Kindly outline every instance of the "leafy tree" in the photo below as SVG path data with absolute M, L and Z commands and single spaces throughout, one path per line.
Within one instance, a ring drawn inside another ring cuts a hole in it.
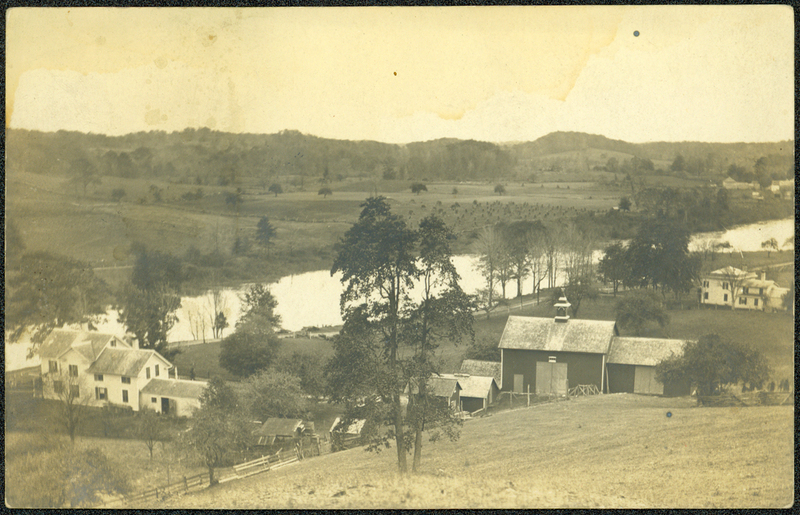
M 243 202 L 243 197 L 241 188 L 237 188 L 236 192 L 230 192 L 226 193 L 225 197 L 225 201 L 226 205 L 234 209 L 238 208 Z
M 493 299 L 496 285 L 498 280 L 498 271 L 501 267 L 504 256 L 506 254 L 504 241 L 498 231 L 493 227 L 484 228 L 478 236 L 476 243 L 479 256 L 478 268 L 486 281 L 487 286 L 486 291 L 486 302 L 484 308 L 488 314 L 492 308 L 494 303 Z
M 510 278 L 517 281 L 517 297 L 522 296 L 522 283 L 525 278 L 531 271 L 531 262 L 530 257 L 531 253 L 529 233 L 539 233 L 545 229 L 541 222 L 518 221 L 507 224 L 503 224 L 499 226 L 504 243 L 506 254 L 510 267 Z
M 270 193 L 274 193 L 275 197 L 279 196 L 277 195 L 283 193 L 283 190 L 281 185 L 277 183 L 274 183 L 269 186 L 268 190 Z
M 686 171 L 686 161 L 684 157 L 679 153 L 675 158 L 670 166 L 670 170 L 674 172 Z
M 761 243 L 761 248 L 767 250 L 768 255 L 767 256 L 769 259 L 771 251 L 779 251 L 778 241 L 774 238 L 769 238 L 771 239 L 766 240 Z
M 626 250 L 622 243 L 617 242 L 606 247 L 604 251 L 604 255 L 600 260 L 598 270 L 602 278 L 604 283 L 608 282 L 612 283 L 613 291 L 613 295 L 616 296 L 619 286 L 626 276 L 627 264 L 625 260 L 626 256 Z
M 618 207 L 619 207 L 619 210 L 624 211 L 630 211 L 632 205 L 631 200 L 627 197 L 625 196 L 620 199 Z
M 115 202 L 119 202 L 126 196 L 126 192 L 124 188 L 114 188 L 111 193 L 111 197 Z
M 39 251 L 24 254 L 14 268 L 7 271 L 6 309 L 5 314 L 6 329 L 11 331 L 11 341 L 17 340 L 26 329 L 30 329 L 33 343 L 40 344 L 53 328 L 62 327 L 66 324 L 79 323 L 87 323 L 92 327 L 105 312 L 109 296 L 108 285 L 94 275 L 93 269 L 87 264 L 61 255 Z
M 262 215 L 257 224 L 256 237 L 256 242 L 266 248 L 272 241 L 276 235 L 276 230 L 269 221 L 268 217 Z
M 269 318 L 260 313 L 256 313 L 238 321 L 234 332 L 222 340 L 219 357 L 220 366 L 230 372 L 241 377 L 247 377 L 269 367 L 277 355 L 280 345 L 280 341 L 271 326 Z
M 474 339 L 464 354 L 464 359 L 471 359 L 475 360 L 501 362 L 501 353 L 496 338 L 485 336 Z
M 501 184 L 497 184 L 494 188 L 494 192 L 497 193 L 502 196 L 503 195 L 506 193 L 506 188 Z
M 662 328 L 666 327 L 669 323 L 670 319 L 668 314 L 664 307 L 662 300 L 656 293 L 642 290 L 629 293 L 618 301 L 615 306 L 616 321 L 619 326 L 630 329 L 635 336 L 640 336 L 645 326 L 650 322 L 655 322 Z
M 318 195 L 323 195 L 323 198 L 325 198 L 329 195 L 332 195 L 332 190 L 328 187 L 323 187 L 318 191 Z
M 452 195 L 455 196 L 457 196 L 459 192 L 459 191 L 457 187 L 453 187 L 452 191 Z
M 133 243 L 131 250 L 135 257 L 131 278 L 131 282 L 135 287 L 147 290 L 165 289 L 171 291 L 177 291 L 186 279 L 186 275 L 180 260 L 172 255 L 157 251 L 149 251 L 143 244 Z
M 427 188 L 425 184 L 421 183 L 412 183 L 411 187 L 410 188 L 412 192 L 413 193 L 419 195 L 421 192 L 426 191 L 427 193 Z
M 248 396 L 250 415 L 257 420 L 265 420 L 272 417 L 289 418 L 300 418 L 305 416 L 307 412 L 307 404 L 304 397 L 300 379 L 296 376 L 287 372 L 271 368 L 250 376 L 244 383 Z
M 126 468 L 110 459 L 99 449 L 70 446 L 41 435 L 36 435 L 37 440 L 45 440 L 45 445 L 39 445 L 34 449 L 28 448 L 26 452 L 11 456 L 6 455 L 6 471 L 5 480 L 7 504 L 11 507 L 20 508 L 73 508 L 90 507 L 101 501 L 101 496 L 127 494 L 131 489 L 131 484 L 125 472 Z
M 135 336 L 141 348 L 154 349 L 168 359 L 178 352 L 167 350 L 167 337 L 170 330 L 178 320 L 176 313 L 181 304 L 181 298 L 166 287 L 154 287 L 150 289 L 141 288 L 129 283 L 125 285 L 118 296 L 120 300 L 118 321 L 125 325 L 127 331 Z
M 697 342 L 688 342 L 682 356 L 670 358 L 659 363 L 656 368 L 656 379 L 663 383 L 670 382 L 688 381 L 697 389 L 699 405 L 701 402 L 700 396 L 707 396 L 721 391 L 724 385 L 744 382 L 753 385 L 760 385 L 769 378 L 770 370 L 764 357 L 760 352 L 749 347 L 726 340 L 715 334 L 703 335 Z
M 295 351 L 291 355 L 280 357 L 274 367 L 275 369 L 285 371 L 299 378 L 302 391 L 306 394 L 315 397 L 319 397 L 324 396 L 327 390 L 327 382 L 324 374 L 325 370 L 326 360 L 317 353 L 307 353 L 299 351 Z
M 793 234 L 792 236 L 786 239 L 783 244 L 783 248 L 786 249 L 792 249 L 794 248 L 794 244 L 795 238 Z
M 69 173 L 71 176 L 70 182 L 82 188 L 83 197 L 86 196 L 88 186 L 94 184 L 101 184 L 101 179 L 99 173 L 95 165 L 87 157 L 83 156 L 70 162 L 69 169 Z
M 570 300 L 572 315 L 577 318 L 583 298 L 596 299 L 599 294 L 594 284 L 593 255 L 595 244 L 592 236 L 579 230 L 573 225 L 569 225 L 560 235 L 561 254 L 564 265 L 565 283 L 563 294 Z
M 159 418 L 155 412 L 146 408 L 141 409 L 138 416 L 137 435 L 139 439 L 143 442 L 148 449 L 149 453 L 149 458 L 152 463 L 153 457 L 153 450 L 157 442 L 162 442 L 167 439 L 168 435 L 164 429 Z
M 326 370 L 332 398 L 345 404 L 346 416 L 366 419 L 371 423 L 365 437 L 373 450 L 389 446 L 392 440 L 397 448 L 398 466 L 401 473 L 407 472 L 406 452 L 415 449 L 415 469 L 421 458 L 421 432 L 431 430 L 431 435 L 457 436 L 450 413 L 446 411 L 430 411 L 433 404 L 423 385 L 438 366 L 434 354 L 439 338 L 460 337 L 471 328 L 471 301 L 458 287 L 458 277 L 451 262 L 448 239 L 452 236 L 438 217 L 428 217 L 421 222 L 419 231 L 411 230 L 401 218 L 392 213 L 385 197 L 373 197 L 365 201 L 358 221 L 344 236 L 338 245 L 332 273 L 341 272 L 346 286 L 341 301 L 344 323 L 342 331 L 334 340 L 334 355 Z M 413 395 L 406 419 L 400 399 L 404 388 L 412 380 L 422 386 Z M 422 300 L 414 303 L 408 294 L 415 285 L 415 279 L 422 289 Z
M 231 455 L 247 447 L 250 436 L 249 422 L 245 410 L 240 406 L 238 397 L 233 389 L 220 378 L 212 378 L 200 398 L 200 408 L 194 412 L 191 429 L 182 434 L 181 447 L 194 453 L 199 457 L 207 468 L 212 486 L 219 483 L 214 470 L 231 459 Z
M 225 315 L 222 311 L 219 311 L 214 318 L 213 329 L 216 338 L 222 337 L 223 330 L 229 326 L 227 319 Z
M 280 316 L 274 313 L 277 306 L 277 301 L 271 293 L 267 285 L 260 283 L 256 283 L 249 286 L 240 297 L 242 305 L 241 309 L 240 322 L 253 316 L 258 315 L 264 318 L 272 329 L 279 328 L 281 321 Z

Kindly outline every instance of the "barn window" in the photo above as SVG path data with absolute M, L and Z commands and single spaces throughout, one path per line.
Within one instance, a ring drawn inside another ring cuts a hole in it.
M 72 377 L 77 377 L 78 375 L 78 366 L 76 365 L 69 365 L 69 375 Z
M 151 397 L 151 403 L 157 403 L 157 398 L 155 397 Z
M 555 363 L 557 361 L 557 357 L 555 356 L 549 356 L 548 358 L 548 362 L 551 363 Z
M 128 391 L 126 390 L 122 390 L 122 402 L 127 403 L 128 401 Z
M 104 379 L 103 375 L 101 374 L 94 374 L 94 377 L 95 381 L 102 382 Z
M 124 384 L 130 384 L 131 382 L 131 381 L 130 377 L 124 376 L 121 377 L 121 382 Z

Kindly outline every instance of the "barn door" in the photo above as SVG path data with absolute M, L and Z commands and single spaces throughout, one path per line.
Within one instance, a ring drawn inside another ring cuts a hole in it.
M 568 368 L 567 363 L 541 362 L 537 362 L 536 375 L 536 393 L 543 395 L 566 395 L 568 387 L 567 378 L 567 372 Z
M 513 389 L 514 393 L 523 393 L 523 375 L 521 374 L 515 374 L 514 377 L 514 385 Z
M 659 382 L 655 379 L 655 367 L 635 366 L 634 385 L 634 393 L 645 394 L 654 394 L 663 395 L 663 384 Z

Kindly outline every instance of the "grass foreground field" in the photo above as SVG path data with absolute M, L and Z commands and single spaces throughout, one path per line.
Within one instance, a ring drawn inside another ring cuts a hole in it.
M 703 508 L 787 507 L 793 502 L 793 407 L 719 408 L 695 408 L 691 398 L 661 398 L 619 394 L 581 398 L 506 412 L 465 422 L 459 442 L 426 443 L 420 475 L 403 477 L 397 473 L 394 448 L 375 455 L 359 448 L 311 459 L 292 466 L 142 507 L 203 509 L 350 508 L 552 508 L 556 507 Z

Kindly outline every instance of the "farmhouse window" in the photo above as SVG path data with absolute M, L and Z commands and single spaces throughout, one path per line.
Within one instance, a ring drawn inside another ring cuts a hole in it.
M 740 297 L 739 300 L 739 304 L 742 305 L 746 305 L 747 303 L 747 299 L 743 297 Z
M 61 394 L 64 390 L 64 386 L 62 381 L 54 381 L 53 384 L 53 388 L 55 393 L 57 394 Z
M 50 360 L 49 363 L 49 372 L 52 373 L 58 373 L 58 362 L 54 360 Z
M 723 286 L 722 284 L 723 290 L 727 290 L 728 288 L 728 284 L 727 282 L 723 282 Z
M 150 369 L 148 366 L 146 369 L 146 378 L 149 379 L 150 379 L 151 375 L 150 374 Z
M 80 392 L 79 385 L 70 385 L 70 396 L 74 398 L 79 398 L 80 396 Z
M 759 305 L 759 299 L 755 298 L 757 299 L 754 299 L 754 305 L 757 306 Z
M 703 300 L 708 300 L 709 296 L 709 293 L 707 292 L 705 292 L 703 298 L 705 299 Z
M 728 294 L 724 294 L 724 301 L 727 302 L 728 300 Z
M 742 290 L 742 294 L 749 294 L 749 288 L 747 287 L 743 287 Z
M 130 377 L 124 376 L 121 377 L 121 382 L 124 384 L 130 384 L 131 382 L 131 381 Z
M 95 388 L 96 398 L 98 400 L 106 400 L 107 398 L 107 389 L 105 388 L 97 387 Z
M 759 295 L 763 295 L 763 288 L 759 288 Z
M 709 286 L 709 281 L 705 280 L 707 281 L 703 281 L 703 287 L 708 288 Z
M 110 343 L 111 348 L 112 347 L 116 347 L 116 341 L 112 339 Z
M 155 366 L 155 376 L 158 377 L 159 377 L 159 366 L 157 363 Z
M 72 377 L 77 377 L 78 375 L 78 366 L 76 365 L 69 365 L 69 376 Z
M 94 374 L 94 377 L 95 381 L 102 382 L 104 379 L 103 375 L 101 374 Z
M 151 403 L 157 403 L 157 398 L 155 397 L 151 397 Z
M 128 401 L 128 391 L 126 390 L 122 390 L 122 402 L 127 403 Z

